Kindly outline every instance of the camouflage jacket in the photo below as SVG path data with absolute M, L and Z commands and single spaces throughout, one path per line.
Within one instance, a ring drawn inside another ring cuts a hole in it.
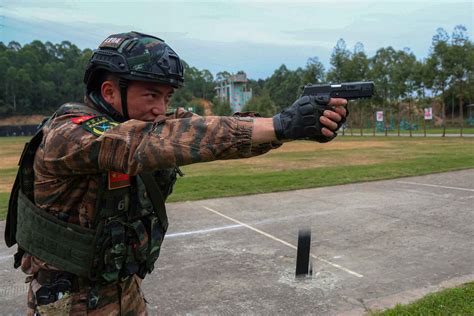
M 261 144 L 253 147 L 251 139 L 254 120 L 250 117 L 219 117 L 215 116 L 203 117 L 178 109 L 173 115 L 160 117 L 153 122 L 146 122 L 132 119 L 111 127 L 99 135 L 92 133 L 80 123 L 94 115 L 73 109 L 51 119 L 43 128 L 44 136 L 35 156 L 34 167 L 35 175 L 34 192 L 35 204 L 62 220 L 90 228 L 94 215 L 100 174 L 107 171 L 114 171 L 134 176 L 145 171 L 149 172 L 193 163 L 227 159 L 246 158 L 262 154 L 273 148 L 277 148 L 280 144 Z M 47 264 L 27 254 L 22 259 L 22 269 L 25 273 L 34 274 L 40 268 L 48 268 Z M 87 97 L 85 101 L 87 106 L 97 108 Z

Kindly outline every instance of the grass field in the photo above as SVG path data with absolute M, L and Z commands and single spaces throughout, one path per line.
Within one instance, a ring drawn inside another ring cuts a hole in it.
M 181 167 L 186 175 L 178 180 L 174 193 L 168 201 L 178 201 L 289 190 L 392 178 L 417 175 L 470 168 L 474 168 L 474 138 L 441 138 L 355 137 L 344 136 L 324 145 L 311 142 L 294 142 L 285 144 L 280 148 L 265 155 L 248 159 L 220 161 L 192 165 Z M 28 137 L 12 137 L 8 138 L 0 138 L 0 220 L 5 218 L 9 194 L 17 169 L 18 158 Z
M 344 136 L 329 144 L 321 144 L 306 142 L 298 142 L 286 144 L 280 149 L 263 156 L 246 160 L 222 161 L 182 167 L 186 175 L 181 179 L 169 201 L 195 200 L 205 198 L 278 191 L 333 185 L 417 175 L 468 168 L 474 168 L 474 139 L 463 138 L 447 139 L 438 138 L 434 139 L 415 138 L 409 139 L 394 137 L 350 137 Z
M 382 312 L 376 312 L 368 314 L 368 316 L 401 316 L 424 315 L 473 315 L 474 311 L 474 282 L 472 283 L 468 283 L 456 288 L 448 289 L 435 293 L 430 294 L 408 305 L 398 305 L 392 309 L 386 310 Z

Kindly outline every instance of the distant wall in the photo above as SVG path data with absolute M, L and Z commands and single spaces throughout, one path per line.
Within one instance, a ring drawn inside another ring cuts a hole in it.
M 0 137 L 3 136 L 23 136 L 34 135 L 39 127 L 38 123 L 34 125 L 10 125 L 0 126 Z

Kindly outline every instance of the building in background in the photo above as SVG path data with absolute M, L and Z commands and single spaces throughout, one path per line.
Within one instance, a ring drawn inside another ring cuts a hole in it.
M 222 100 L 229 102 L 231 108 L 233 112 L 237 112 L 241 111 L 245 104 L 251 99 L 252 95 L 252 88 L 249 89 L 247 84 L 248 82 L 245 72 L 238 72 L 237 74 L 231 75 L 227 78 L 219 83 L 219 85 L 215 88 L 217 96 Z

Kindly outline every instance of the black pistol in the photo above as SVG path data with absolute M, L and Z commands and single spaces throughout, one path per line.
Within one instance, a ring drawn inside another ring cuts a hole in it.
M 359 82 L 351 82 L 335 84 L 311 84 L 304 86 L 304 88 L 302 96 L 319 95 L 319 96 L 324 95 L 334 98 L 343 98 L 349 100 L 364 98 L 368 98 L 372 97 L 375 91 L 375 86 L 373 81 L 361 81 Z

